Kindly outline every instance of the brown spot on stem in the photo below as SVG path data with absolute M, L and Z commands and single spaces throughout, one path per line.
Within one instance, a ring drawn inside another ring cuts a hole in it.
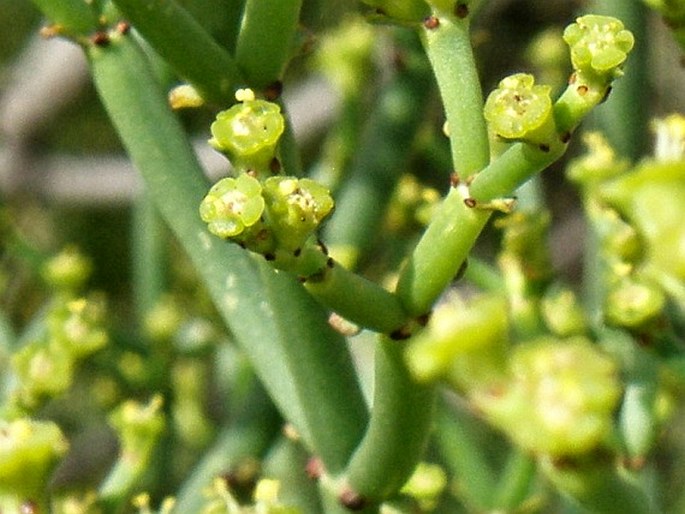
M 320 458 L 316 457 L 311 457 L 308 461 L 306 465 L 305 470 L 310 479 L 314 480 L 318 480 L 322 476 L 324 472 L 324 467 L 323 463 Z
M 366 505 L 366 500 L 358 493 L 349 488 L 347 488 L 340 493 L 339 500 L 340 504 L 346 508 L 352 511 L 358 511 L 363 509 Z
M 570 131 L 567 131 L 560 135 L 560 141 L 565 144 L 569 142 L 571 138 L 572 134 Z
M 468 5 L 462 2 L 457 2 L 455 6 L 454 13 L 456 17 L 461 19 L 466 18 L 469 14 L 469 10 Z
M 282 168 L 280 160 L 276 157 L 272 158 L 269 164 L 269 168 L 272 174 L 278 174 L 281 172 Z
M 117 23 L 116 28 L 117 32 L 122 35 L 127 35 L 130 31 L 131 26 L 129 22 L 124 20 L 122 20 Z
M 452 173 L 451 173 L 449 178 L 451 187 L 457 187 L 461 182 L 461 180 L 459 175 L 456 171 Z
M 103 47 L 109 45 L 110 41 L 109 35 L 103 31 L 97 31 L 92 35 L 90 39 L 92 43 L 96 46 Z
M 547 153 L 550 151 L 550 148 L 549 144 L 543 143 L 541 143 L 538 147 L 542 152 Z
M 432 15 L 427 17 L 423 20 L 424 27 L 429 30 L 433 30 L 438 28 L 440 24 L 439 18 L 435 16 Z
M 589 90 L 588 86 L 584 85 L 581 85 L 576 88 L 577 93 L 581 96 L 585 96 L 588 92 Z
M 280 81 L 275 81 L 267 86 L 264 91 L 264 96 L 266 100 L 270 101 L 274 101 L 278 99 L 281 95 L 283 91 L 283 83 Z
M 467 207 L 471 208 L 475 208 L 477 206 L 477 202 L 475 198 L 470 197 L 464 199 L 464 203 Z

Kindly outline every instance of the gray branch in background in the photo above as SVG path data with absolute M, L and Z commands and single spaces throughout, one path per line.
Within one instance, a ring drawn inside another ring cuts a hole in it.
M 139 189 L 137 174 L 126 156 L 107 155 L 73 156 L 63 154 L 46 156 L 36 149 L 32 140 L 35 133 L 58 115 L 64 107 L 75 101 L 89 81 L 87 64 L 80 48 L 72 43 L 56 38 L 47 40 L 37 36 L 31 40 L 12 66 L 0 98 L 0 191 L 7 195 L 19 192 L 29 193 L 59 204 L 81 205 L 129 202 Z M 297 140 L 304 143 L 318 132 L 334 118 L 339 99 L 323 78 L 312 78 L 285 91 L 284 98 Z M 208 146 L 205 138 L 198 138 L 193 144 L 199 159 L 209 177 L 218 177 L 227 172 L 229 164 L 226 159 Z

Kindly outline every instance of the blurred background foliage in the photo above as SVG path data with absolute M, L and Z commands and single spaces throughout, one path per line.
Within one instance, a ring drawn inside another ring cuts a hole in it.
M 169 461 L 165 477 L 145 477 L 157 499 L 176 490 L 188 470 L 228 417 L 235 416 L 255 387 L 248 367 L 232 345 L 184 254 L 162 224 L 141 207 L 143 191 L 97 98 L 79 49 L 59 40 L 43 40 L 39 34 L 43 20 L 33 5 L 25 0 L 0 0 L 0 297 L 5 339 L 10 339 L 41 317 L 43 308 L 62 290 L 45 272 L 45 265 L 64 248 L 72 245 L 93 265 L 86 289 L 103 293 L 107 303 L 105 320 L 112 342 L 103 352 L 90 356 L 66 395 L 41 407 L 42 416 L 57 419 L 72 441 L 72 450 L 54 480 L 55 484 L 97 483 L 116 455 L 116 439 L 106 422 L 108 410 L 125 398 L 136 397 L 146 401 L 150 391 L 174 391 L 164 409 L 175 425 L 165 444 L 183 441 L 182 452 L 159 450 L 154 458 Z M 577 0 L 484 0 L 472 30 L 484 91 L 490 91 L 505 74 L 521 71 L 533 73 L 559 91 L 570 69 L 559 40 L 562 28 L 580 13 L 591 11 L 592 2 Z M 337 29 L 341 19 L 363 10 L 353 2 L 305 0 L 298 45 L 284 81 L 284 96 L 302 149 L 303 168 L 318 173 L 317 162 L 325 146 L 326 136 L 335 130 L 345 92 L 321 63 L 328 33 Z M 637 159 L 652 146 L 646 119 L 670 113 L 685 106 L 685 72 L 680 51 L 658 14 L 645 10 L 650 37 L 641 41 L 648 65 L 642 100 L 646 109 L 639 147 L 632 146 L 630 158 Z M 564 160 L 543 174 L 543 186 L 552 216 L 551 243 L 553 266 L 572 284 L 579 282 L 584 228 L 577 190 L 563 179 Z M 423 100 L 422 127 L 412 144 L 406 178 L 444 193 L 450 158 L 447 140 L 439 135 L 443 112 L 435 86 Z M 422 223 L 405 217 L 407 202 L 418 202 L 411 187 L 399 188 L 376 246 L 363 261 L 363 271 L 372 276 L 400 253 L 392 250 L 416 238 Z M 373 102 L 383 90 L 392 66 L 399 60 L 390 43 L 392 28 L 380 25 L 372 40 L 363 85 L 364 106 Z M 221 42 L 231 49 L 239 22 L 237 0 L 179 0 Z M 206 147 L 212 115 L 206 110 L 185 110 L 178 113 L 191 135 L 210 177 L 225 173 L 225 162 Z M 141 230 L 162 264 L 149 272 L 163 294 L 149 299 L 138 295 L 141 252 Z M 681 467 L 685 445 L 681 424 L 674 424 L 665 437 L 677 451 L 663 457 L 663 466 Z M 489 229 L 476 253 L 492 262 L 501 232 Z M 160 74 L 170 87 L 177 81 L 166 68 Z M 481 436 L 494 439 L 493 454 L 503 442 L 487 431 Z M 235 483 L 248 483 L 255 477 L 249 470 Z M 578 137 L 567 157 L 575 156 L 581 149 Z M 355 126 L 363 127 L 365 113 L 362 108 Z M 671 475 L 682 484 L 682 471 Z M 227 405 L 224 392 L 233 391 Z

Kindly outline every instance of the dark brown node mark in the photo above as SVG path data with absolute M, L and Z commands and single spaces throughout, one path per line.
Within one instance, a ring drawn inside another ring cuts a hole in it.
M 456 17 L 461 19 L 466 18 L 469 14 L 469 9 L 467 4 L 462 2 L 457 2 L 455 6 L 454 13 Z
M 19 510 L 19 514 L 39 514 L 39 509 L 37 503 L 31 500 L 28 500 L 23 502 L 20 506 Z
M 274 101 L 278 99 L 281 95 L 283 91 L 283 83 L 280 81 L 275 81 L 270 84 L 265 88 L 264 93 L 264 98 L 269 101 Z
M 366 505 L 366 500 L 358 493 L 350 489 L 345 489 L 339 496 L 339 503 L 349 510 L 354 511 L 358 511 L 363 509 Z
M 313 480 L 317 480 L 321 477 L 324 472 L 324 468 L 323 463 L 320 458 L 316 457 L 311 457 L 308 461 L 306 465 L 305 470 L 309 478 Z
M 390 339 L 397 341 L 404 340 L 408 339 L 411 335 L 409 328 L 406 325 L 400 328 L 393 331 L 389 334 Z
M 103 31 L 97 31 L 90 37 L 91 41 L 95 46 L 104 47 L 109 45 L 110 41 L 109 35 Z
M 560 135 L 560 141 L 565 144 L 569 142 L 572 136 L 572 133 L 569 131 L 567 131 Z
M 547 153 L 550 151 L 550 148 L 549 144 L 543 143 L 541 143 L 538 147 L 542 152 Z
M 601 104 L 607 101 L 608 98 L 612 90 L 612 86 L 608 86 L 602 98 L 599 103 Z
M 282 168 L 280 160 L 276 157 L 273 157 L 269 164 L 269 168 L 272 174 L 278 174 L 281 172 Z
M 438 17 L 432 15 L 427 17 L 423 20 L 423 24 L 425 28 L 429 30 L 433 30 L 438 28 L 440 24 L 439 18 Z
M 331 269 L 335 266 L 335 262 L 334 259 L 329 257 L 326 262 L 326 266 L 330 269 Z
M 470 197 L 464 199 L 464 203 L 467 207 L 471 208 L 475 208 L 477 206 L 477 202 L 475 198 Z
M 416 321 L 420 326 L 425 327 L 431 318 L 432 312 L 430 312 L 420 315 L 416 318 Z
M 588 86 L 584 85 L 579 85 L 576 90 L 577 92 L 580 96 L 584 96 L 588 93 L 589 89 Z
M 321 239 L 317 239 L 317 244 L 319 247 L 322 253 L 327 256 L 329 253 L 328 249 L 324 243 Z
M 453 282 L 459 281 L 465 274 L 468 267 L 468 261 L 466 258 L 460 265 L 460 266 L 453 280 Z
M 301 254 L 302 250 L 301 248 L 297 248 L 296 250 L 295 248 L 294 255 L 295 257 L 299 257 Z
M 270 253 L 265 253 L 264 256 L 265 260 L 268 261 L 273 261 L 277 258 L 276 257 L 274 254 Z
M 131 27 L 130 23 L 124 20 L 122 20 L 117 23 L 116 28 L 117 32 L 122 35 L 125 35 L 129 33 Z
M 451 187 L 456 188 L 461 182 L 461 180 L 458 173 L 456 171 L 452 173 L 451 173 L 449 178 Z

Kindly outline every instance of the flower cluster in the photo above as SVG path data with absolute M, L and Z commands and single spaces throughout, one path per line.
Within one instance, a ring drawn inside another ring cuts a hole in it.
M 278 250 L 294 251 L 301 248 L 333 209 L 333 201 L 328 190 L 312 180 L 285 176 L 270 177 L 261 182 L 246 173 L 234 178 L 230 177 L 222 179 L 212 187 L 200 205 L 200 215 L 207 224 L 210 232 L 225 239 L 230 239 L 262 255 L 272 254 Z
M 611 17 L 595 15 L 588 15 L 579 18 L 565 29 L 563 37 L 570 48 L 572 63 L 576 71 L 588 75 L 609 75 L 613 78 L 620 73 L 620 68 L 634 44 L 634 38 L 631 32 L 625 29 L 620 21 Z

